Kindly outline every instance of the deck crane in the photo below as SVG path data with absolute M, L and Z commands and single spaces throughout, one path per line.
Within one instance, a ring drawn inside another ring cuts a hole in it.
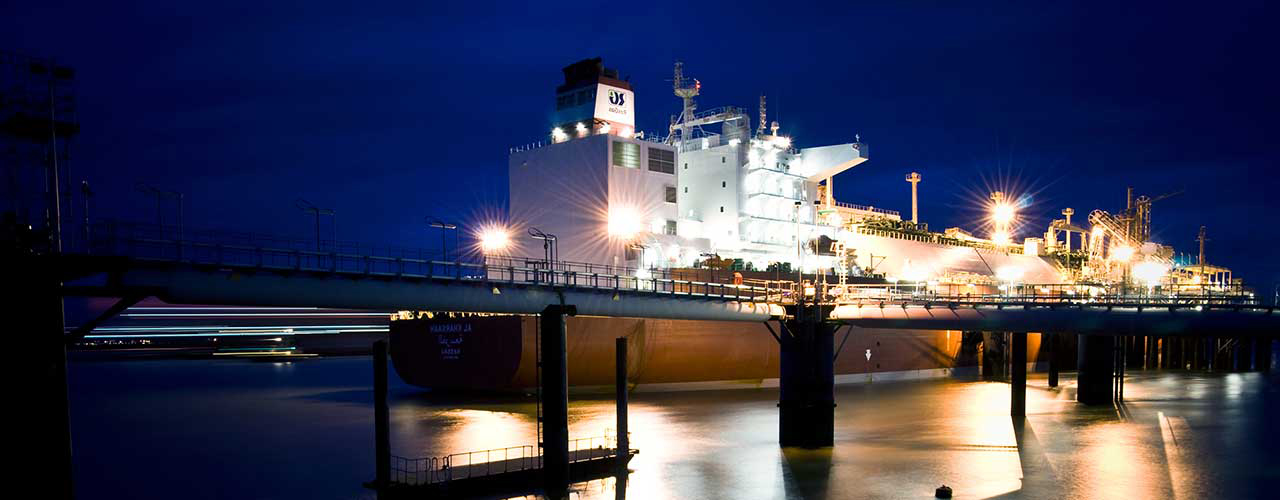
M 1150 228 L 1151 222 L 1151 206 L 1154 202 L 1169 198 L 1183 193 L 1183 190 L 1178 190 L 1153 197 L 1141 196 L 1134 200 L 1128 213 L 1126 214 L 1129 220 L 1130 236 L 1134 239 L 1145 242 L 1150 240 L 1151 232 Z

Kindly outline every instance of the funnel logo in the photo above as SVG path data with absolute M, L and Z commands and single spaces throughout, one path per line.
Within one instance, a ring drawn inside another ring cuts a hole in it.
M 595 107 L 594 118 L 607 121 L 618 127 L 634 127 L 634 115 L 635 95 L 628 89 L 614 87 L 603 84 L 599 84 L 598 90 L 595 94 Z

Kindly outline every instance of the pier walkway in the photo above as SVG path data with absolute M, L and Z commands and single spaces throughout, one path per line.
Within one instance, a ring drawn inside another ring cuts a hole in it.
M 1010 415 L 1025 416 L 1026 338 L 1029 331 L 1079 335 L 1078 402 L 1103 405 L 1123 398 L 1123 344 L 1116 336 L 1201 335 L 1250 340 L 1261 353 L 1280 329 L 1280 314 L 1243 294 L 1156 295 L 1144 292 L 1111 294 L 1088 285 L 1069 285 L 1090 291 L 1073 293 L 1060 285 L 1001 285 L 999 294 L 944 296 L 903 289 L 897 282 L 847 290 L 787 281 L 757 285 L 687 281 L 663 272 L 525 258 L 483 257 L 470 261 L 433 259 L 429 252 L 217 233 L 190 233 L 165 227 L 116 223 L 90 227 L 83 242 L 52 253 L 34 249 L 9 260 L 14 285 L 27 293 L 14 304 L 42 322 L 31 331 L 60 333 L 56 336 L 35 335 L 28 352 L 44 353 L 31 369 L 60 375 L 46 380 L 51 412 L 43 422 L 69 441 L 65 407 L 65 346 L 149 295 L 173 303 L 321 307 L 379 310 L 425 310 L 539 315 L 540 391 L 545 401 L 543 475 L 550 489 L 567 485 L 571 457 L 595 464 L 594 450 L 570 456 L 568 443 L 565 317 L 576 315 L 768 323 L 780 350 L 779 443 L 784 446 L 827 447 L 833 443 L 834 332 L 840 326 L 1009 332 L 1012 373 Z M 62 322 L 63 296 L 118 297 L 119 301 L 99 317 L 68 332 Z M 457 470 L 468 477 L 479 472 L 474 464 Z M 510 469 L 527 463 L 498 462 L 512 475 Z M 495 461 L 485 460 L 486 471 L 493 471 Z

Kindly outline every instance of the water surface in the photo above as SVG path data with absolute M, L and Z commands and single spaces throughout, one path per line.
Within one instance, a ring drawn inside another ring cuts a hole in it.
M 1043 378 L 1030 380 L 1025 420 L 1008 417 L 1009 386 L 1003 383 L 949 380 L 838 386 L 835 447 L 825 451 L 783 450 L 777 446 L 776 389 L 633 394 L 630 411 L 632 446 L 639 449 L 625 495 L 634 499 L 699 498 L 931 498 L 938 484 L 952 485 L 958 498 L 1267 498 L 1280 474 L 1280 434 L 1271 431 L 1280 416 L 1279 380 L 1262 374 L 1151 373 L 1132 376 L 1126 386 L 1127 403 L 1120 408 L 1088 408 L 1076 404 L 1069 376 L 1061 389 L 1048 389 Z M 94 362 L 73 362 L 70 367 L 76 489 L 81 498 L 373 498 L 360 484 L 373 476 L 372 378 L 369 358 L 317 358 L 293 363 L 234 360 Z M 430 456 L 535 443 L 531 398 L 440 396 L 426 393 L 391 377 L 392 450 L 399 456 Z M 613 431 L 613 400 L 587 397 L 570 403 L 571 436 L 586 437 Z M 617 498 L 614 479 L 575 485 L 578 498 Z

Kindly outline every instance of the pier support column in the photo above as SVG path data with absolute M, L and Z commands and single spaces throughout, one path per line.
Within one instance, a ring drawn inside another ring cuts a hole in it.
M 1189 340 L 1189 344 L 1187 348 L 1187 353 L 1190 360 L 1188 363 L 1193 370 L 1201 370 L 1204 366 L 1203 360 L 1204 356 L 1204 339 L 1199 338 L 1199 336 L 1193 336 L 1193 338 Z
M 1125 366 L 1128 369 L 1140 369 L 1144 367 L 1143 362 L 1145 355 L 1145 336 L 1125 336 L 1125 355 L 1126 353 Z
M 383 339 L 373 343 L 374 393 L 375 433 L 375 488 L 379 493 L 390 484 L 390 454 L 388 388 L 387 343 Z
M 1113 400 L 1113 391 L 1116 337 L 1104 335 L 1078 335 L 1078 351 L 1077 401 L 1084 404 L 1093 405 L 1111 404 Z
M 1006 352 L 1005 337 L 1005 332 L 983 332 L 983 361 L 982 374 L 984 379 L 1004 379 L 1008 375 L 1006 370 L 1008 359 Z
M 1171 345 L 1175 340 L 1171 337 L 1160 337 L 1158 341 L 1160 348 L 1159 350 L 1160 354 L 1158 367 L 1162 369 L 1167 369 L 1172 366 L 1171 361 L 1172 350 Z
M 1271 366 L 1271 338 L 1264 336 L 1254 338 L 1254 369 L 1260 372 L 1266 373 L 1270 372 Z
M 624 336 L 615 339 L 616 354 L 615 359 L 616 411 L 617 446 L 617 466 L 619 470 L 625 470 L 630 454 L 628 430 L 628 383 L 627 340 Z
M 1236 345 L 1233 354 L 1234 360 L 1233 365 L 1235 371 L 1245 372 L 1252 371 L 1253 356 L 1252 352 L 1253 342 L 1250 342 L 1248 338 L 1242 337 L 1238 337 L 1234 339 Z
M 1058 335 L 1051 333 L 1044 333 L 1042 339 L 1047 343 L 1048 355 L 1048 387 L 1058 387 L 1059 370 L 1058 359 L 1058 348 L 1057 343 Z
M 834 332 L 838 325 L 824 321 L 830 310 L 829 306 L 801 304 L 792 308 L 792 319 L 786 321 L 780 335 L 780 369 L 779 442 L 782 447 L 820 448 L 833 446 L 834 436 Z
M 567 409 L 568 401 L 566 334 L 565 315 L 576 315 L 576 306 L 548 305 L 540 315 L 540 347 L 541 351 L 540 382 L 541 403 L 543 412 L 542 419 L 543 483 L 545 497 L 556 499 L 566 497 L 569 483 L 569 459 Z
M 1011 332 L 1010 337 L 1011 372 L 1010 376 L 1011 396 L 1011 416 L 1020 417 L 1025 415 L 1027 363 L 1027 334 L 1023 332 Z
M 4 254 L 2 260 L 6 265 L 7 288 L 12 295 L 6 300 L 7 318 L 18 323 L 10 337 L 12 353 L 18 353 L 10 358 L 13 372 L 22 378 L 14 380 L 11 390 L 17 410 L 10 412 L 13 422 L 10 427 L 19 435 L 18 444 L 9 452 L 23 463 L 15 471 L 38 488 L 39 496 L 46 498 L 72 498 L 74 490 L 72 482 L 72 446 L 69 411 L 65 324 L 60 277 L 70 271 L 61 267 L 55 257 Z

